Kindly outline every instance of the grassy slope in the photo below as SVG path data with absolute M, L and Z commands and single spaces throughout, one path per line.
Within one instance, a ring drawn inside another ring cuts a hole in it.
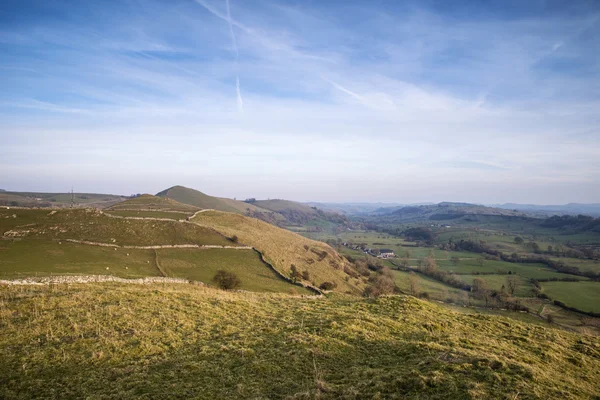
M 344 266 L 347 262 L 329 246 L 323 243 L 310 240 L 292 232 L 274 226 L 259 220 L 235 214 L 215 211 L 199 213 L 193 221 L 199 224 L 210 227 L 229 237 L 234 235 L 238 236 L 240 242 L 254 247 L 263 253 L 265 259 L 281 272 L 288 275 L 292 264 L 296 265 L 299 271 L 308 270 L 312 281 L 317 285 L 327 281 L 338 283 L 337 290 L 343 292 L 347 291 L 358 292 L 364 287 L 362 283 L 358 283 L 354 280 L 345 281 L 346 275 L 344 271 Z M 328 253 L 326 257 L 319 262 L 318 255 L 310 250 Z
M 30 231 L 23 237 L 39 239 L 73 239 L 107 243 L 114 243 L 118 245 L 136 245 L 140 246 L 151 245 L 196 244 L 203 245 L 235 245 L 213 230 L 192 224 L 173 221 L 136 220 L 127 220 L 109 217 L 101 213 L 88 210 L 74 209 L 62 209 L 53 214 L 45 210 L 0 210 L 0 235 L 9 230 L 15 230 L 21 232 Z M 16 214 L 16 219 L 10 216 Z M 34 224 L 30 226 L 23 225 Z
M 229 212 L 240 213 L 244 213 L 249 209 L 253 211 L 267 212 L 267 210 L 259 208 L 250 204 L 232 199 L 220 198 L 207 195 L 199 191 L 181 186 L 174 186 L 157 194 L 157 196 L 173 199 L 179 202 L 203 209 L 212 209 Z
M 159 211 L 133 210 L 109 210 L 108 213 L 112 215 L 127 217 L 148 218 L 162 218 L 178 220 L 183 220 L 193 215 L 193 213 L 189 212 Z
M 133 210 L 148 209 L 165 211 L 174 211 L 192 213 L 200 209 L 192 205 L 181 203 L 169 198 L 154 196 L 149 194 L 145 194 L 138 197 L 126 200 L 111 207 L 108 211 L 125 210 Z
M 241 281 L 240 289 L 245 290 L 264 292 L 295 292 L 303 294 L 315 294 L 310 291 L 299 286 L 295 286 L 282 279 L 264 263 L 260 259 L 259 255 L 254 250 L 246 250 L 234 251 L 227 249 L 205 249 L 201 250 L 191 249 L 164 249 L 158 251 L 159 260 L 161 267 L 169 276 L 210 283 L 216 272 L 221 269 L 235 273 Z
M 344 297 L 322 298 L 295 298 L 278 295 L 228 293 L 195 286 L 93 284 L 86 286 L 56 287 L 0 288 L 0 397 L 6 399 L 45 398 L 100 398 L 105 399 L 138 398 L 237 398 L 353 399 L 358 398 L 503 399 L 556 398 L 565 399 L 594 398 L 600 391 L 600 345 L 597 339 L 498 317 L 455 312 L 435 304 L 404 296 L 366 300 Z
M 153 250 L 131 249 L 119 249 L 70 243 L 63 239 L 75 239 L 122 245 L 202 244 L 235 246 L 237 245 L 212 229 L 189 223 L 164 221 L 115 219 L 99 213 L 82 210 L 62 209 L 51 214 L 48 210 L 0 210 L 0 237 L 7 230 L 30 231 L 19 239 L 0 240 L 0 278 L 7 279 L 49 275 L 76 275 L 105 274 L 128 278 L 160 275 Z M 256 291 L 312 293 L 300 287 L 290 284 L 282 279 L 251 250 L 216 249 L 204 250 L 182 249 L 158 250 L 161 265 L 169 277 L 181 277 L 209 283 L 218 269 L 225 269 L 236 273 L 242 280 L 241 289 Z

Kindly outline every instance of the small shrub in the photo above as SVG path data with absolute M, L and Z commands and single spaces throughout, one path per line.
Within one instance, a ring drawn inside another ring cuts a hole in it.
M 219 270 L 213 278 L 213 282 L 221 289 L 226 290 L 231 290 L 236 288 L 240 286 L 241 282 L 237 275 L 231 272 L 223 270 Z
M 291 268 L 290 276 L 293 282 L 297 282 L 302 276 L 295 265 L 293 264 L 292 263 Z
M 327 282 L 323 282 L 319 287 L 320 289 L 328 291 L 333 289 L 338 286 L 333 282 L 325 281 Z
M 310 274 L 308 270 L 304 270 L 302 273 L 302 279 L 306 280 L 307 281 L 311 280 L 310 279 Z
M 237 236 L 238 235 L 234 235 L 230 238 L 230 242 L 231 241 L 235 243 L 238 243 L 239 239 Z

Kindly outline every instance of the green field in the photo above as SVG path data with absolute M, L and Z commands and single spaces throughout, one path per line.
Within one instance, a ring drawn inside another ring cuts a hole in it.
M 481 258 L 462 260 L 456 265 L 452 262 L 447 260 L 437 261 L 438 267 L 442 270 L 459 274 L 489 273 L 504 274 L 512 273 L 525 277 L 535 279 L 569 278 L 581 280 L 586 280 L 589 278 L 573 275 L 560 273 L 542 264 L 526 263 L 512 263 L 496 260 L 483 260 L 483 265 L 481 265 Z
M 420 293 L 426 292 L 430 298 L 443 301 L 451 300 L 454 301 L 458 301 L 465 296 L 467 292 L 452 287 L 423 275 L 416 273 L 416 279 Z M 409 272 L 393 270 L 394 280 L 399 289 L 408 294 L 410 293 L 409 276 Z
M 217 271 L 222 269 L 236 274 L 241 281 L 240 289 L 261 292 L 296 292 L 300 294 L 315 294 L 302 287 L 292 285 L 278 276 L 274 271 L 261 261 L 258 253 L 252 250 L 208 249 L 197 250 L 193 249 L 163 249 L 157 251 L 161 268 L 171 277 L 176 277 L 205 282 L 210 284 L 213 277 Z
M 65 287 L 0 287 L 0 399 L 45 398 L 80 398 L 121 399 L 125 398 L 294 399 L 450 398 L 455 399 L 564 399 L 593 398 L 600 392 L 600 345 L 595 338 L 468 311 L 456 312 L 442 306 L 405 296 L 386 297 L 374 300 L 343 296 L 324 298 L 296 298 L 283 295 L 224 292 L 192 285 L 153 285 L 91 284 Z
M 592 260 L 572 258 L 562 257 L 553 257 L 552 260 L 566 264 L 566 265 L 578 268 L 581 272 L 589 272 L 600 273 L 600 260 Z
M 16 241 L 4 240 L 0 241 L 0 279 L 10 279 L 34 276 L 59 275 L 112 275 L 124 278 L 137 278 L 149 276 L 161 276 L 154 262 L 154 255 L 153 250 L 121 249 L 84 245 L 65 242 L 29 239 Z
M 471 286 L 474 279 L 478 278 L 484 280 L 490 290 L 500 291 L 503 285 L 505 286 L 505 290 L 508 294 L 508 288 L 507 279 L 511 275 L 459 275 L 460 279 Z M 534 295 L 532 291 L 533 287 L 527 279 L 522 278 L 517 275 L 516 278 L 518 285 L 517 289 L 514 295 L 521 297 L 531 297 Z
M 600 282 L 590 282 L 546 282 L 542 283 L 543 292 L 551 298 L 562 302 L 568 306 L 573 307 L 586 312 L 591 312 L 600 313 Z

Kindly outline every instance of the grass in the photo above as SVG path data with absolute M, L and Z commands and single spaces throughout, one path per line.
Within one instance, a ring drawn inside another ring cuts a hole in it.
M 524 277 L 536 279 L 556 278 L 558 279 L 565 278 L 569 278 L 581 280 L 586 280 L 589 278 L 573 275 L 560 273 L 542 264 L 526 264 L 512 263 L 496 260 L 484 260 L 481 266 L 481 258 L 476 259 L 460 260 L 456 265 L 450 261 L 443 260 L 437 261 L 438 267 L 442 270 L 459 274 L 490 273 L 504 274 L 510 272 Z
M 292 263 L 301 271 L 307 270 L 310 275 L 310 280 L 317 286 L 326 281 L 333 282 L 338 285 L 336 290 L 342 292 L 350 291 L 357 294 L 361 292 L 364 285 L 360 282 L 350 279 L 343 269 L 348 262 L 326 244 L 310 240 L 292 232 L 274 226 L 259 220 L 232 213 L 226 213 L 215 211 L 209 211 L 198 214 L 193 220 L 193 222 L 215 229 L 229 237 L 236 235 L 241 243 L 252 246 L 262 252 L 268 262 L 285 275 L 289 275 Z
M 110 208 L 110 211 L 125 210 L 146 210 L 169 211 L 177 211 L 192 214 L 200 208 L 188 204 L 184 204 L 168 198 L 155 196 L 148 194 L 143 194 L 143 195 L 124 201 L 115 205 Z
M 4 234 L 7 230 L 16 230 L 24 237 L 30 238 L 53 239 L 73 239 L 122 245 L 135 245 L 139 246 L 158 245 L 192 244 L 205 245 L 235 245 L 214 230 L 188 223 L 182 223 L 175 221 L 131 220 L 112 218 L 93 210 L 65 209 L 49 212 L 45 210 L 0 210 L 0 233 Z M 14 214 L 16 218 L 9 217 Z
M 590 271 L 588 272 L 600 273 L 600 260 L 592 260 L 572 258 L 562 257 L 552 257 L 551 259 L 558 262 L 562 262 L 568 266 L 577 267 L 580 271 L 585 272 Z
M 149 276 L 160 276 L 159 272 L 154 262 L 154 253 L 150 250 L 126 249 L 116 249 L 63 242 L 30 239 L 15 241 L 0 241 L 0 279 L 11 279 L 35 276 L 58 275 L 112 275 L 124 278 L 137 278 Z
M 474 279 L 479 278 L 486 282 L 488 288 L 492 290 L 500 291 L 503 285 L 505 286 L 505 290 L 508 294 L 508 288 L 507 279 L 512 275 L 460 275 L 460 279 L 471 285 Z M 533 296 L 532 290 L 533 288 L 529 281 L 517 275 L 516 277 L 518 284 L 518 286 L 514 296 L 525 297 L 529 297 Z
M 417 273 L 416 276 L 416 280 L 418 284 L 418 289 L 420 293 L 426 292 L 430 298 L 442 301 L 445 301 L 449 299 L 457 300 L 459 298 L 463 297 L 464 291 L 452 287 L 428 277 Z M 393 270 L 394 280 L 399 289 L 406 293 L 410 293 L 409 278 L 409 273 L 403 271 Z
M 366 300 L 343 296 L 324 298 L 301 298 L 269 294 L 229 293 L 191 285 L 153 285 L 92 284 L 85 286 L 53 287 L 5 287 L 0 289 L 0 397 L 4 399 L 47 398 L 87 398 L 110 399 L 135 398 L 201 398 L 230 399 L 249 398 L 332 399 L 399 398 L 506 399 L 553 398 L 570 399 L 593 398 L 600 392 L 600 343 L 594 338 L 494 316 L 456 311 L 431 303 L 404 296 Z
M 543 292 L 553 299 L 563 302 L 568 306 L 573 307 L 586 312 L 600 312 L 600 282 L 586 281 L 588 282 L 546 282 L 542 283 Z
M 253 250 L 205 249 L 199 250 L 193 249 L 157 250 L 161 267 L 170 277 L 176 277 L 205 282 L 211 284 L 212 279 L 217 271 L 222 269 L 236 274 L 241 281 L 240 289 L 259 292 L 296 292 L 302 294 L 314 294 L 299 286 L 295 286 L 284 280 L 265 264 L 261 260 L 258 254 Z
M 184 204 L 190 205 L 202 209 L 213 209 L 222 211 L 238 213 L 243 212 L 246 203 L 236 201 L 227 199 L 222 199 L 207 195 L 199 191 L 181 186 L 174 186 L 157 194 L 158 197 L 168 198 Z M 245 208 L 251 208 L 249 206 Z
M 67 207 L 71 205 L 72 195 L 76 206 L 90 206 L 103 208 L 108 207 L 125 200 L 124 196 L 105 194 L 83 193 L 52 193 L 27 192 L 0 192 L 0 205 L 15 205 L 25 207 Z
M 108 213 L 119 216 L 128 217 L 158 218 L 162 218 L 178 220 L 186 219 L 186 218 L 191 216 L 194 214 L 192 212 L 188 213 L 183 212 L 165 211 L 158 211 L 122 210 L 109 210 Z

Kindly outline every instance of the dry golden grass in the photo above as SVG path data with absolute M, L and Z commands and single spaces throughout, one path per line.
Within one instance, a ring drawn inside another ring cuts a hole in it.
M 155 399 L 188 398 L 211 399 L 595 399 L 600 391 L 600 344 L 597 338 L 531 325 L 500 317 L 458 313 L 436 304 L 405 296 L 384 297 L 374 300 L 341 295 L 320 298 L 292 296 L 225 292 L 193 285 L 129 285 L 113 283 L 50 287 L 0 287 L 0 399 L 131 399 L 136 398 Z

